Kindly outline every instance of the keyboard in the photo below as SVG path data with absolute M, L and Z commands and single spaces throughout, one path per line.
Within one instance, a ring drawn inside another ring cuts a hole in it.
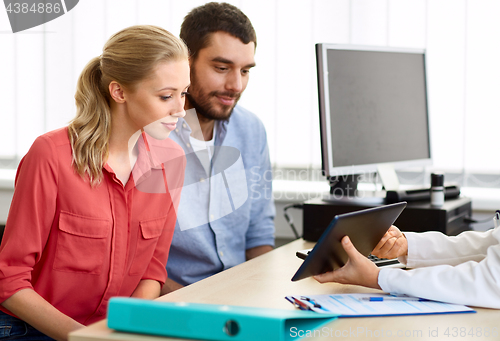
M 375 256 L 370 254 L 368 257 L 373 263 L 379 267 L 390 267 L 405 268 L 404 264 L 400 263 L 397 258 L 391 259 L 389 259 L 379 258 Z M 307 255 L 311 252 L 312 249 L 309 249 L 305 250 L 297 251 L 296 254 L 297 257 L 302 259 L 306 259 Z
M 368 257 L 368 259 L 369 259 L 373 262 L 379 267 L 383 267 L 391 265 L 399 265 L 403 266 L 399 261 L 397 258 L 392 259 L 380 258 L 370 254 Z

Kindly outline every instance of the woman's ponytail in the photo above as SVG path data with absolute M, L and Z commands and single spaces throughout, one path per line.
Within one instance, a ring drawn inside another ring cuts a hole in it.
M 104 89 L 102 89 L 102 75 L 100 63 L 100 57 L 96 57 L 89 62 L 85 67 L 80 76 L 77 83 L 77 90 L 75 96 L 77 111 L 77 116 L 69 123 L 69 138 L 72 146 L 74 167 L 81 176 L 88 175 L 91 185 L 94 186 L 100 183 L 102 179 L 102 167 L 108 156 L 108 142 L 110 133 L 111 121 L 111 115 L 109 106 Z

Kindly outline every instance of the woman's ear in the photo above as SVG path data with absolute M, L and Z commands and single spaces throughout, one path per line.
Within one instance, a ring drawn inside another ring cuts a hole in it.
M 123 89 L 121 85 L 115 81 L 111 81 L 109 85 L 109 92 L 112 99 L 117 103 L 124 103 L 125 101 L 124 93 Z

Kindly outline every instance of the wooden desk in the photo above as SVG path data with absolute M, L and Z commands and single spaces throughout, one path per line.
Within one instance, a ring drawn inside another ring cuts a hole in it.
M 238 266 L 159 298 L 160 301 L 178 302 L 182 301 L 200 303 L 221 304 L 286 309 L 296 309 L 283 297 L 287 295 L 370 292 L 380 292 L 374 289 L 330 283 L 321 284 L 310 278 L 295 282 L 290 280 L 302 261 L 294 255 L 297 250 L 311 248 L 313 244 L 300 239 Z M 408 341 L 413 340 L 496 340 L 500 339 L 500 310 L 484 309 L 477 308 L 477 314 L 456 314 L 363 318 L 344 318 L 336 320 L 317 332 L 317 340 L 345 340 L 349 339 L 368 340 L 378 340 L 391 336 L 395 339 Z M 102 321 L 70 334 L 69 341 L 126 340 L 181 340 L 114 332 L 106 327 L 106 321 Z M 489 338 L 484 335 L 489 327 Z M 491 333 L 496 327 L 496 337 Z M 448 336 L 444 333 L 448 330 Z M 474 335 L 470 334 L 472 329 Z

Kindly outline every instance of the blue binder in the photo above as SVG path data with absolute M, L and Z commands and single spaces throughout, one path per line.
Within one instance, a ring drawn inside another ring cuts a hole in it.
M 304 335 L 308 331 L 320 330 L 321 326 L 336 318 L 337 314 L 320 314 L 310 311 L 288 310 L 205 304 L 162 302 L 130 298 L 112 298 L 109 303 L 108 312 L 108 327 L 118 331 L 174 337 L 206 340 L 265 341 L 297 340 L 298 331 L 303 331 Z

